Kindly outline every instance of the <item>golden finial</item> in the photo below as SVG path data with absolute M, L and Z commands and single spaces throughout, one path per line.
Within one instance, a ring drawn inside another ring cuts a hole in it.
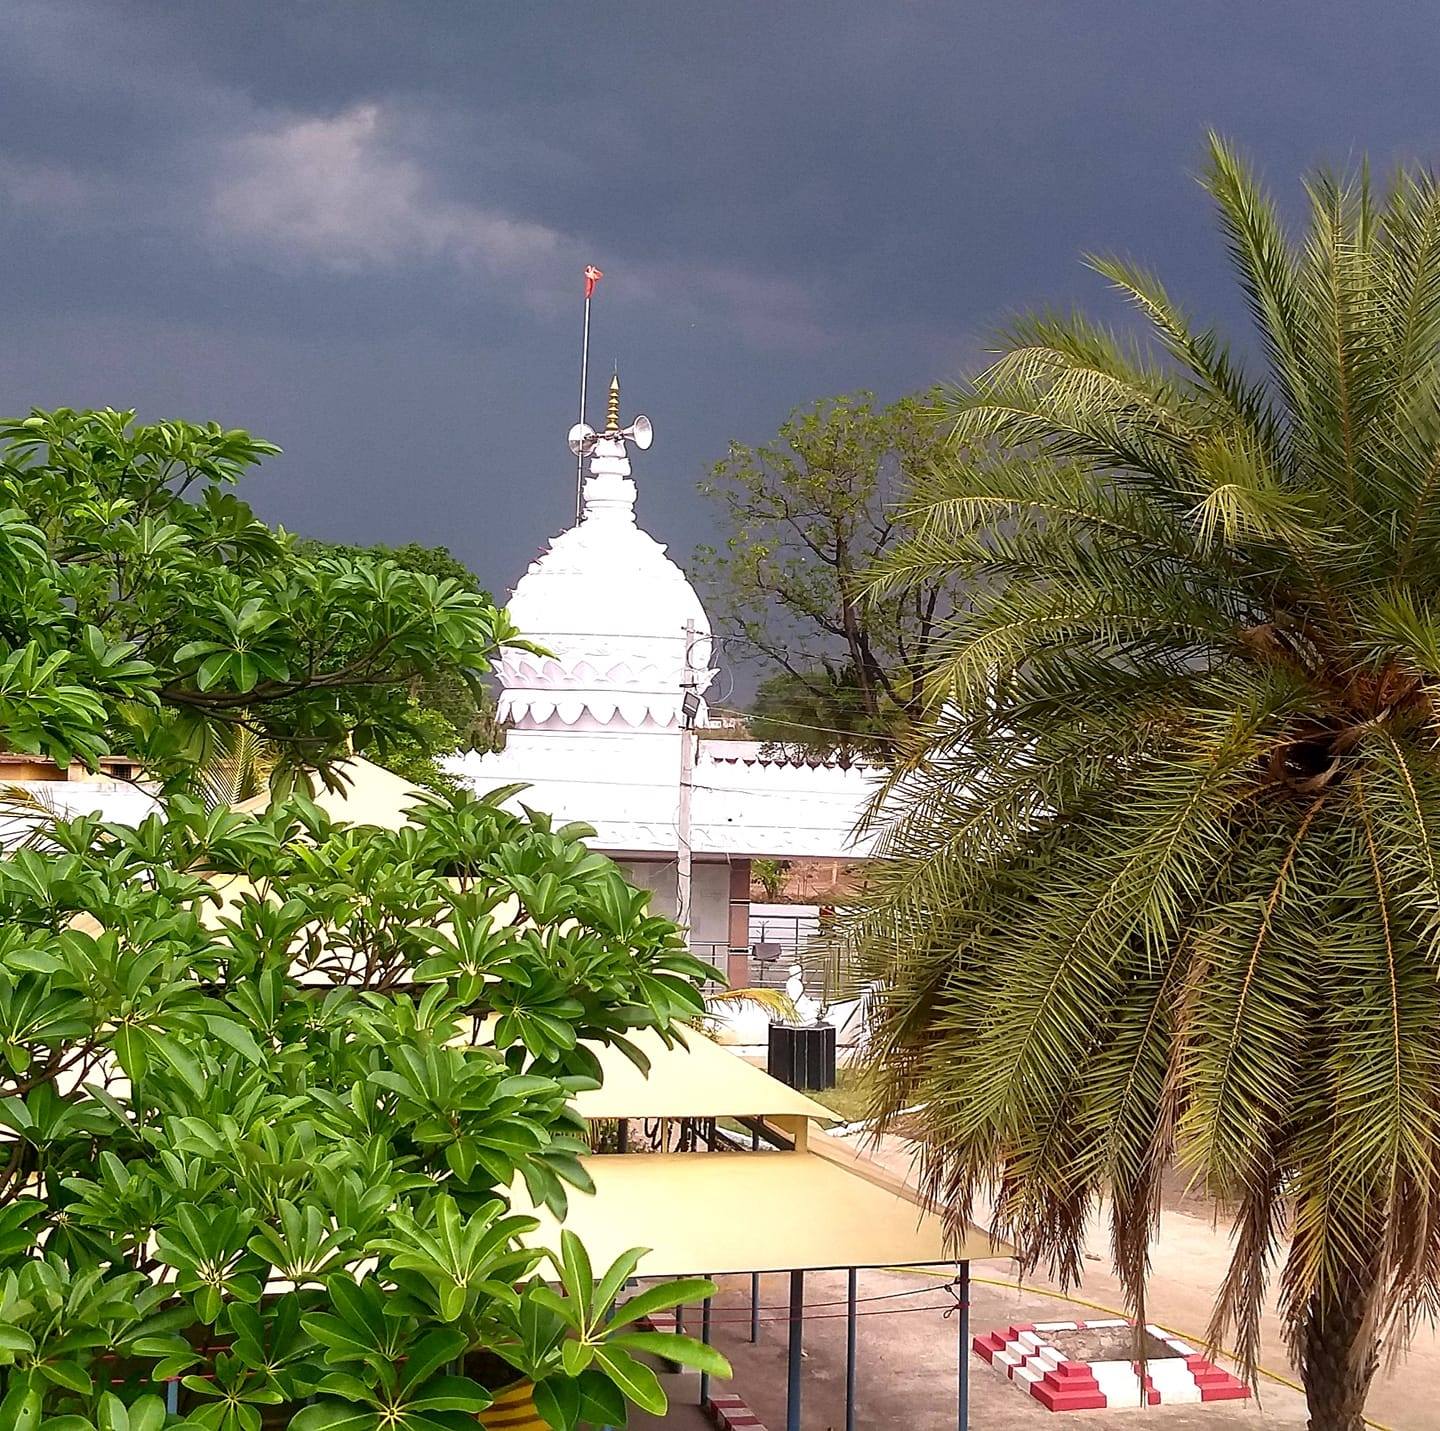
M 613 375 L 609 389 L 606 433 L 615 433 L 619 431 L 620 394 L 620 386 L 617 372 Z

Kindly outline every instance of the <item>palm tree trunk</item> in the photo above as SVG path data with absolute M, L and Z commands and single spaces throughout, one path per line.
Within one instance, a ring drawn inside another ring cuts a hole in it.
M 1370 1313 L 1370 1296 L 1362 1279 L 1347 1278 L 1344 1288 L 1315 1293 L 1310 1300 L 1300 1341 L 1301 1371 L 1309 1413 L 1309 1431 L 1364 1431 L 1363 1409 L 1380 1356 Z

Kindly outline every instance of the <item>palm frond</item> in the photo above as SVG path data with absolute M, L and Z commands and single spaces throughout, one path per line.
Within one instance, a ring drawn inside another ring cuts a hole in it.
M 1254 1368 L 1269 1273 L 1278 1265 L 1287 1334 L 1303 1368 L 1323 1354 L 1363 1386 L 1381 1333 L 1401 1338 L 1440 1298 L 1440 645 L 1440 187 L 1429 174 L 1402 174 L 1382 195 L 1365 174 L 1311 179 L 1309 230 L 1296 241 L 1235 149 L 1215 138 L 1206 182 L 1263 345 L 1264 368 L 1248 374 L 1213 329 L 1196 329 L 1154 275 L 1112 258 L 1092 263 L 1147 320 L 1156 357 L 1082 316 L 1046 314 L 1014 325 L 994 366 L 944 399 L 956 439 L 949 460 L 915 476 L 903 510 L 908 534 L 869 577 L 869 600 L 884 601 L 941 575 L 965 595 L 930 652 L 928 715 L 902 747 L 868 815 L 879 859 L 846 926 L 859 967 L 880 984 L 868 1067 L 883 1116 L 920 1104 L 924 1182 L 958 1230 L 984 1194 L 1028 1263 L 1078 1277 L 1086 1219 L 1108 1199 L 1113 1257 L 1133 1308 L 1142 1307 L 1162 1180 L 1177 1166 L 1233 1213 L 1237 1233 L 1210 1334 L 1234 1327 L 1243 1364 Z

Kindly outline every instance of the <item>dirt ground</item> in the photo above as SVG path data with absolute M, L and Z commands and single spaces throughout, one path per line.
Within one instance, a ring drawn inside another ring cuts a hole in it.
M 861 1316 L 858 1337 L 856 1425 L 864 1431 L 950 1431 L 956 1424 L 956 1320 L 945 1315 L 952 1299 L 937 1279 L 905 1273 L 871 1271 L 860 1275 Z M 1262 1402 L 1050 1413 L 972 1354 L 970 1426 L 976 1431 L 1091 1424 L 1118 1429 L 1132 1425 L 1163 1431 L 1280 1431 L 1307 1425 L 1303 1396 L 1274 1380 L 1262 1381 Z M 1154 1253 L 1149 1319 L 1194 1342 L 1202 1342 L 1213 1296 L 1228 1258 L 1227 1237 L 1204 1206 L 1177 1190 L 1167 1203 Z M 784 1431 L 786 1278 L 777 1275 L 762 1282 L 763 1331 L 758 1346 L 748 1343 L 749 1278 L 723 1278 L 715 1307 L 715 1340 L 735 1364 L 735 1387 L 771 1431 Z M 1039 1279 L 1021 1291 L 1005 1264 L 974 1266 L 971 1325 L 973 1335 L 1018 1321 L 1077 1320 L 1117 1313 L 1123 1302 L 1106 1257 L 1106 1231 L 1098 1224 L 1090 1230 L 1090 1269 L 1074 1300 L 1062 1298 Z M 808 1276 L 803 1431 L 841 1431 L 844 1425 L 845 1334 L 843 1273 L 815 1273 Z M 1383 1431 L 1440 1431 L 1440 1339 L 1431 1330 L 1423 1331 L 1406 1359 L 1378 1376 L 1367 1409 L 1373 1425 Z M 1273 1310 L 1264 1323 L 1264 1365 L 1268 1371 L 1293 1379 Z M 909 1148 L 899 1139 L 888 1139 L 871 1154 L 897 1172 L 908 1171 Z M 696 1408 L 676 1405 L 663 1423 L 667 1428 L 704 1426 Z M 632 1416 L 631 1426 L 650 1427 L 661 1423 Z

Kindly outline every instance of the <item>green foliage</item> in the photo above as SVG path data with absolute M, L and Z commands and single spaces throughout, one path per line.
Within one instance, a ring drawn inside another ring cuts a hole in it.
M 1361 179 L 1312 178 L 1310 230 L 1296 246 L 1234 151 L 1215 140 L 1207 181 L 1268 361 L 1246 373 L 1213 332 L 1192 327 L 1154 277 L 1119 260 L 1092 263 L 1147 319 L 1156 350 L 1138 350 L 1078 316 L 1022 321 L 995 367 L 945 400 L 957 451 L 911 498 L 912 535 L 877 577 L 876 594 L 957 578 L 976 595 L 947 625 L 930 672 L 937 712 L 897 772 L 879 808 L 887 864 L 858 932 L 886 980 L 871 1068 L 883 1110 L 922 1104 L 930 1186 L 960 1218 L 998 1182 L 998 1220 L 1027 1256 L 1079 1278 L 1085 1217 L 1107 1197 L 1117 1266 L 1140 1309 L 1165 1170 L 1174 1160 L 1235 1216 L 1234 1253 L 1211 1333 L 1235 1324 L 1245 1364 L 1255 1365 L 1268 1271 L 1283 1251 L 1281 1305 L 1317 1425 L 1356 1428 L 1381 1337 L 1399 1339 L 1440 1293 L 1440 983 L 1440 751 L 1436 742 L 1440 636 L 1440 186 L 1427 174 L 1402 174 L 1385 197 Z
M 586 850 L 576 836 L 463 795 L 422 804 L 400 832 L 334 824 L 302 797 L 253 820 L 179 796 L 137 830 L 80 820 L 56 824 L 50 850 L 21 852 L 0 863 L 0 1130 L 0 1356 L 12 1415 L 35 1403 L 51 1414 L 97 1415 L 106 1383 L 183 1375 L 194 1426 L 256 1428 L 259 1407 L 319 1397 L 294 1425 L 320 1427 L 337 1405 L 366 1408 L 356 1425 L 447 1426 L 493 1391 L 451 1371 L 485 1351 L 536 1379 L 578 1377 L 532 1253 L 516 1241 L 535 1221 L 507 1213 L 505 1191 L 522 1178 L 532 1198 L 563 1215 L 568 1187 L 585 1187 L 583 1126 L 568 1101 L 599 1072 L 582 1038 L 624 1041 L 627 1029 L 701 1015 L 700 966 L 669 922 L 652 916 L 609 861 Z M 595 1367 L 648 1407 L 654 1389 L 607 1340 Z M 589 1297 L 583 1341 L 620 1288 Z
M 379 754 L 413 739 L 411 686 L 437 670 L 477 688 L 491 651 L 514 632 L 472 582 L 364 552 L 310 547 L 263 525 L 230 489 L 273 447 L 242 432 L 178 422 L 138 425 L 130 413 L 59 410 L 0 423 L 0 731 L 10 749 L 91 762 L 107 751 L 132 756 L 155 776 L 184 787 L 243 728 L 266 742 L 282 780 L 304 767 L 326 775 L 350 739 Z
M 865 572 L 907 535 L 906 519 L 896 506 L 899 493 L 933 464 L 942 436 L 924 402 L 911 397 L 877 410 L 872 394 L 831 398 L 791 414 L 772 443 L 756 447 L 735 443 L 700 488 L 723 505 L 729 532 L 724 550 L 700 549 L 697 576 L 711 588 L 717 629 L 732 640 L 737 655 L 757 657 L 769 676 L 760 689 L 754 726 L 759 737 L 813 751 L 888 750 L 890 740 L 919 718 L 926 702 L 922 677 L 939 624 L 952 608 L 954 587 L 947 574 L 930 584 L 917 579 L 884 605 L 864 602 Z
M 775 858 L 758 858 L 751 861 L 752 876 L 761 886 L 767 899 L 773 902 L 780 899 L 784 892 L 792 861 Z
M 479 684 L 469 666 L 451 661 L 437 663 L 412 675 L 407 682 L 409 732 L 390 739 L 382 751 L 378 745 L 356 745 L 356 753 L 382 760 L 388 769 L 421 786 L 444 794 L 460 789 L 460 783 L 439 764 L 447 755 L 498 749 L 501 739 L 491 692 Z M 325 550 L 348 559 L 389 561 L 406 571 L 456 583 L 490 601 L 475 575 L 444 547 L 428 547 L 413 542 L 395 548 L 380 544 L 364 547 L 309 543 L 306 549 Z M 356 691 L 348 704 L 358 715 L 365 707 L 365 692 Z
M 756 691 L 748 724 L 751 736 L 770 745 L 847 760 L 857 755 L 872 755 L 883 762 L 908 724 L 889 715 L 878 719 L 867 710 L 865 694 L 851 666 L 821 664 L 797 675 L 784 671 L 762 680 Z
M 565 1242 L 562 1311 L 548 1285 L 543 1251 L 525 1246 L 538 1221 L 509 1210 L 512 1187 L 562 1217 L 570 1190 L 586 1188 L 584 1127 L 570 1099 L 599 1075 L 586 1041 L 610 1041 L 641 1057 L 626 1033 L 699 1018 L 708 969 L 611 864 L 581 843 L 591 831 L 499 808 L 515 790 L 430 797 L 395 831 L 335 823 L 299 792 L 253 817 L 227 807 L 246 791 L 200 775 L 197 764 L 263 743 L 281 776 L 341 756 L 348 723 L 381 742 L 403 733 L 410 679 L 434 668 L 477 674 L 510 628 L 485 598 L 455 581 L 368 556 L 308 551 L 260 524 L 220 485 L 268 449 L 242 434 L 172 423 L 134 429 L 125 414 L 61 412 L 3 426 L 8 447 L 0 541 L 0 740 L 62 760 L 122 749 L 164 777 L 163 811 L 135 829 L 87 818 L 27 823 L 0 857 L 0 1427 L 64 1431 L 255 1430 L 267 1426 L 435 1431 L 469 1425 L 497 1390 L 525 1376 L 541 1384 L 551 1425 L 568 1429 L 582 1412 L 621 1425 L 627 1399 L 655 1408 L 657 1387 L 632 1365 L 623 1312 L 606 1321 L 639 1252 L 591 1287 L 575 1277 L 583 1257 Z M 718 1367 L 712 1352 L 679 1341 L 665 1354 Z M 154 1393 L 159 1382 L 178 1383 L 178 1417 Z

